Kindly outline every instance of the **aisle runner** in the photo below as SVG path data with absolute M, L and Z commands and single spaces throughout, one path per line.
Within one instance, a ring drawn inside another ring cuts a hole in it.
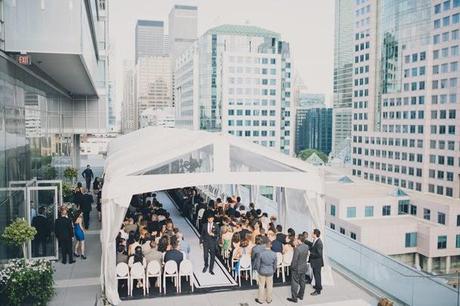
M 204 267 L 203 255 L 203 251 L 199 244 L 198 232 L 191 225 L 186 219 L 182 217 L 179 211 L 173 203 L 173 201 L 166 192 L 159 192 L 157 195 L 157 199 L 170 214 L 170 216 L 174 223 L 184 235 L 184 239 L 190 244 L 191 250 L 188 258 L 192 261 L 195 279 L 194 281 L 197 288 L 223 287 L 236 286 L 237 284 L 222 264 L 217 260 L 215 261 L 214 270 L 215 276 L 207 272 L 202 274 L 203 265 Z

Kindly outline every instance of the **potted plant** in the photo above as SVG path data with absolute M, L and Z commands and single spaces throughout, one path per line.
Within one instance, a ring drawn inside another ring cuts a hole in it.
M 18 218 L 10 224 L 5 228 L 1 238 L 8 244 L 20 247 L 22 246 L 23 256 L 24 260 L 26 257 L 26 243 L 33 239 L 37 232 L 35 228 L 29 225 L 25 219 Z
M 78 177 L 78 173 L 76 168 L 71 167 L 67 167 L 64 171 L 64 173 L 63 173 L 65 178 L 72 183 L 74 183 L 74 180 Z

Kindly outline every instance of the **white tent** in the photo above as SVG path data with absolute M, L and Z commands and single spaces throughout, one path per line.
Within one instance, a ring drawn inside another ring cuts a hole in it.
M 278 216 L 280 223 L 298 230 L 312 229 L 312 227 L 324 229 L 324 175 L 321 168 L 311 166 L 300 160 L 228 134 L 155 127 L 148 127 L 120 137 L 109 143 L 102 196 L 102 229 L 101 233 L 102 253 L 101 281 L 106 298 L 113 304 L 120 303 L 115 270 L 116 265 L 115 240 L 130 202 L 132 195 L 147 192 L 192 186 L 221 185 L 275 186 Z

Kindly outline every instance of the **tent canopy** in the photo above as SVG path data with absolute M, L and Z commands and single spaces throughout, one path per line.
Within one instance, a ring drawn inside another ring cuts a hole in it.
M 101 236 L 102 246 L 102 263 L 101 279 L 106 296 L 111 303 L 116 304 L 120 302 L 118 294 L 115 270 L 115 240 L 130 202 L 132 195 L 147 192 L 192 186 L 222 185 L 276 186 L 277 190 L 275 198 L 278 206 L 278 219 L 283 224 L 294 224 L 314 226 L 323 229 L 324 225 L 324 176 L 322 168 L 312 166 L 305 162 L 251 142 L 247 140 L 224 133 L 212 133 L 204 131 L 197 131 L 156 127 L 148 127 L 117 138 L 109 143 L 102 196 L 102 212 L 103 220 Z M 290 219 L 290 215 L 301 216 L 297 219 Z

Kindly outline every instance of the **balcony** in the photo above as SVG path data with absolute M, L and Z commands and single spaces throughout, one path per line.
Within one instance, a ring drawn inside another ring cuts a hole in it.
M 95 9 L 95 2 L 87 0 L 72 0 L 68 1 L 56 0 L 39 1 L 31 0 L 7 1 L 4 4 L 5 14 L 5 51 L 11 53 L 26 53 L 31 55 L 32 63 L 55 81 L 70 94 L 74 96 L 82 95 L 97 96 L 95 80 L 97 74 L 98 52 Z

